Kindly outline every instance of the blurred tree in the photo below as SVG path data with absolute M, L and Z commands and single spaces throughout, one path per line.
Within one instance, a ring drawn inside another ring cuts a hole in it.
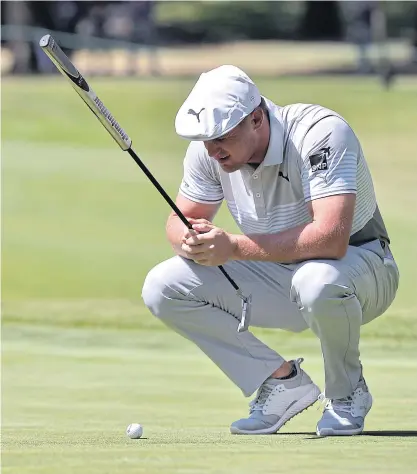
M 412 46 L 413 50 L 412 57 L 412 61 L 414 61 L 417 65 L 417 3 L 416 1 L 414 8 L 414 16 L 413 14 L 414 21 L 412 39 Z
M 416 1 L 406 1 L 397 0 L 393 1 L 380 1 L 383 6 L 387 20 L 387 33 L 388 37 L 403 37 L 413 28 L 414 14 L 417 3 Z
M 299 18 L 304 8 L 304 2 L 258 1 L 202 1 L 180 2 L 157 2 L 156 14 L 155 18 L 162 41 L 166 42 L 173 41 L 200 41 L 213 42 L 242 39 L 294 39 Z
M 339 12 L 339 6 L 337 1 L 307 1 L 305 11 L 300 23 L 298 35 L 301 39 L 312 40 L 339 40 L 343 38 L 343 27 Z
M 372 45 L 373 37 L 371 23 L 373 10 L 380 7 L 379 2 L 367 0 L 354 2 L 350 1 L 342 1 L 340 12 L 345 24 L 345 39 L 356 46 L 357 58 L 357 68 L 358 72 L 365 73 L 371 72 L 373 68 L 371 59 L 370 50 Z
M 12 73 L 25 74 L 30 72 L 31 68 L 31 51 L 30 44 L 26 41 L 24 33 L 24 25 L 29 24 L 31 20 L 30 11 L 26 3 L 27 2 L 2 2 L 3 11 L 2 12 L 2 20 L 6 24 L 12 24 L 14 29 L 14 36 L 12 40 L 8 41 L 8 46 L 12 53 L 14 59 Z

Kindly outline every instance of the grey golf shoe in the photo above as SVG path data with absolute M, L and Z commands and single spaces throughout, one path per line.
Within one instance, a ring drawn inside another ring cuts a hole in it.
M 360 434 L 364 428 L 364 420 L 372 405 L 372 398 L 365 381 L 362 376 L 357 386 L 350 396 L 340 399 L 328 400 L 325 406 L 322 417 L 317 425 L 316 432 L 318 436 L 347 436 Z
M 288 379 L 282 379 L 268 378 L 260 387 L 255 398 L 250 404 L 250 414 L 248 418 L 243 418 L 234 422 L 230 428 L 231 434 L 269 434 L 277 432 L 286 422 L 316 402 L 320 393 L 320 389 L 314 384 L 310 378 L 299 366 L 304 359 L 298 359 L 292 362 L 296 369 L 297 374 Z

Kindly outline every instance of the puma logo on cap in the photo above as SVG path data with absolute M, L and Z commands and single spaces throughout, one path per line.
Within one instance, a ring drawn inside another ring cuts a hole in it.
M 196 117 L 198 121 L 198 123 L 200 123 L 200 119 L 199 117 L 202 111 L 206 109 L 204 108 L 202 108 L 198 113 L 193 110 L 194 109 L 189 109 L 187 113 L 188 114 L 196 116 Z

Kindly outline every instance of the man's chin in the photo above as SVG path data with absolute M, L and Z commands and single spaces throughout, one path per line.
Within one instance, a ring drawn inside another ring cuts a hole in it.
M 231 173 L 238 170 L 242 167 L 242 165 L 230 164 L 223 163 L 225 164 L 220 164 L 221 169 L 227 173 Z

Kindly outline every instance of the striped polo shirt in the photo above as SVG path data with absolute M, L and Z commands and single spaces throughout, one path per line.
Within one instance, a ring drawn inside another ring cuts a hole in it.
M 275 233 L 313 221 L 306 204 L 311 200 L 346 193 L 356 193 L 356 202 L 350 240 L 350 245 L 358 245 L 376 239 L 390 241 L 377 205 L 371 176 L 358 139 L 346 121 L 337 113 L 318 105 L 296 104 L 280 107 L 264 97 L 268 109 L 270 125 L 270 139 L 265 159 L 255 168 L 247 164 L 233 173 L 226 173 L 214 159 L 210 158 L 202 141 L 190 142 L 184 161 L 184 173 L 179 192 L 185 197 L 194 202 L 213 204 L 225 201 L 233 217 L 243 234 L 268 234 Z

